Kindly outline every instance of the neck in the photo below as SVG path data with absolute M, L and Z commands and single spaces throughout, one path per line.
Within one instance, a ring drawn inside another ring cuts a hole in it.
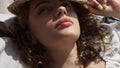
M 78 67 L 75 63 L 77 60 L 77 48 L 76 44 L 72 45 L 71 47 L 63 49 L 59 50 L 61 49 L 55 50 L 48 50 L 49 60 L 50 62 L 49 67 L 52 68 L 78 68 Z

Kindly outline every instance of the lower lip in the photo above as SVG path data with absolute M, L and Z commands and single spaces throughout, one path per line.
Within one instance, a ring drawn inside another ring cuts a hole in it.
M 73 24 L 70 22 L 64 22 L 60 24 L 57 26 L 57 29 L 62 29 L 70 26 L 71 25 Z

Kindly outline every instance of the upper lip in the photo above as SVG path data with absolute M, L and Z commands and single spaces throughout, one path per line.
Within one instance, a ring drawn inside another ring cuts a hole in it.
M 72 22 L 69 18 L 65 17 L 60 19 L 59 19 L 55 25 L 55 29 L 56 28 L 62 23 L 67 22 L 71 22 L 72 24 Z

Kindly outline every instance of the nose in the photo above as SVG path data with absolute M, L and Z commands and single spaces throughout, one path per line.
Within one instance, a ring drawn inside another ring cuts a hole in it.
M 68 13 L 66 8 L 64 6 L 60 6 L 60 8 L 59 6 L 56 13 L 56 17 L 60 17 L 66 15 L 68 14 L 66 13 Z

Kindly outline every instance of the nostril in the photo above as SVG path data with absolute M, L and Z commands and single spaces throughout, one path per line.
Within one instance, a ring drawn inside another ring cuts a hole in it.
M 59 12 L 58 11 L 57 16 L 60 16 L 61 14 L 61 12 Z
M 64 14 L 67 14 L 67 11 L 64 11 Z
M 60 16 L 68 13 L 64 12 L 58 12 L 56 16 Z
M 61 6 L 63 7 L 59 7 L 57 10 L 56 16 L 59 17 L 60 16 L 67 15 L 67 11 L 65 7 Z

